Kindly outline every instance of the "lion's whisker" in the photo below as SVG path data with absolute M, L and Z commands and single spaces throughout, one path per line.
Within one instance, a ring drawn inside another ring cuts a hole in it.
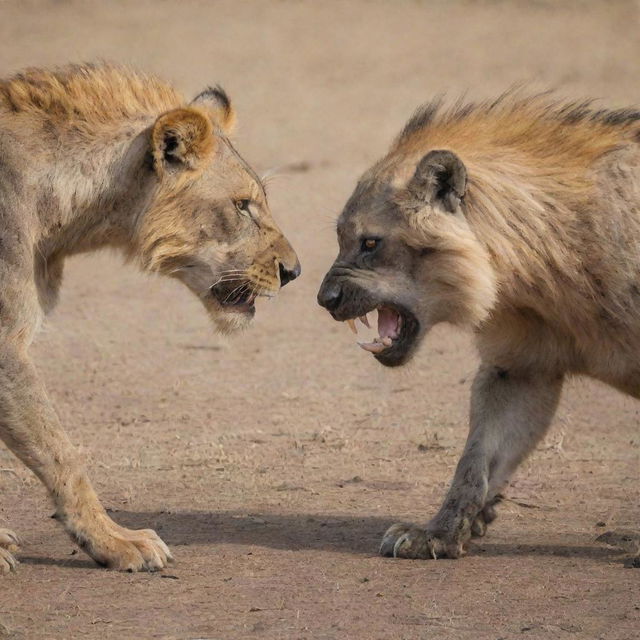
M 225 275 L 231 273 L 246 273 L 246 270 L 242 269 L 228 269 L 221 272 L 220 271 L 220 275 Z
M 214 286 L 219 283 L 224 282 L 231 282 L 235 281 L 246 280 L 246 275 L 241 275 L 243 276 L 237 275 L 223 275 L 218 278 L 211 286 Z
M 240 285 L 235 288 L 225 297 L 224 302 L 226 302 L 232 297 L 235 295 L 239 295 L 245 291 L 246 287 L 248 287 L 250 283 L 248 282 L 244 282 L 244 283 Z

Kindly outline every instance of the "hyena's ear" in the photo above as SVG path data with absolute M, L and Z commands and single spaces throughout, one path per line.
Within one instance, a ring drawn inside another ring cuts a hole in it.
M 425 155 L 418 164 L 416 170 L 407 187 L 413 196 L 431 205 L 438 205 L 448 212 L 455 213 L 458 209 L 466 189 L 467 175 L 465 166 L 457 155 L 447 150 L 434 150 Z
M 198 109 L 188 107 L 172 110 L 159 117 L 153 126 L 151 140 L 154 167 L 159 176 L 165 172 L 185 169 L 196 170 L 211 156 L 215 148 L 216 142 L 212 124 L 209 118 Z
M 228 135 L 232 133 L 235 128 L 236 122 L 236 114 L 228 96 L 224 90 L 218 85 L 214 87 L 209 87 L 195 97 L 191 103 L 208 110 L 215 124 Z

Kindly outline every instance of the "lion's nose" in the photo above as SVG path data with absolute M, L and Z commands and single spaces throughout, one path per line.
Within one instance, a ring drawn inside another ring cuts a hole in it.
M 319 305 L 331 312 L 336 310 L 340 304 L 342 297 L 342 289 L 340 285 L 334 281 L 325 279 L 318 293 L 317 300 Z
M 293 268 L 294 269 L 289 269 L 279 262 L 279 269 L 280 283 L 281 287 L 285 286 L 286 284 L 295 279 L 300 275 L 301 271 L 301 266 L 298 260 Z

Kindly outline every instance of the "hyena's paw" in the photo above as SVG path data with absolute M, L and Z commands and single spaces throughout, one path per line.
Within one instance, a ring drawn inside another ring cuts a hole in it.
M 495 520 L 497 516 L 497 512 L 493 503 L 485 506 L 477 515 L 471 525 L 471 533 L 472 537 L 483 537 L 486 533 L 488 525 Z
M 16 570 L 18 562 L 15 558 L 12 553 L 19 549 L 19 539 L 13 531 L 4 528 L 0 528 L 0 575 L 5 574 Z
M 96 562 L 111 569 L 131 572 L 145 570 L 153 572 L 165 568 L 173 559 L 170 550 L 156 532 L 150 529 L 142 530 L 132 530 L 124 528 L 109 520 L 106 530 L 90 537 L 81 535 L 73 535 L 79 543 Z
M 462 542 L 445 540 L 443 536 L 437 535 L 427 529 L 408 524 L 399 523 L 391 526 L 384 535 L 380 548 L 380 554 L 387 557 L 393 557 L 415 559 L 457 558 L 464 554 Z

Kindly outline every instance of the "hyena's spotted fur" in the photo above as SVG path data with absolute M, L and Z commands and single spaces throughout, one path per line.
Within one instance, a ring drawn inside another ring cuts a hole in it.
M 406 362 L 430 327 L 444 321 L 473 328 L 482 360 L 472 389 L 470 434 L 443 507 L 425 527 L 394 525 L 385 535 L 381 550 L 384 555 L 423 558 L 460 555 L 472 534 L 483 534 L 487 523 L 495 517 L 494 505 L 509 476 L 545 433 L 556 409 L 566 375 L 587 374 L 640 399 L 640 112 L 633 110 L 594 110 L 589 103 L 563 103 L 544 96 L 528 97 L 512 93 L 480 105 L 459 104 L 447 110 L 438 101 L 420 110 L 409 122 L 387 155 L 364 174 L 338 221 L 340 252 L 321 289 L 318 300 L 342 321 L 381 306 L 404 321 L 396 340 L 368 345 L 382 363 L 393 366 Z

